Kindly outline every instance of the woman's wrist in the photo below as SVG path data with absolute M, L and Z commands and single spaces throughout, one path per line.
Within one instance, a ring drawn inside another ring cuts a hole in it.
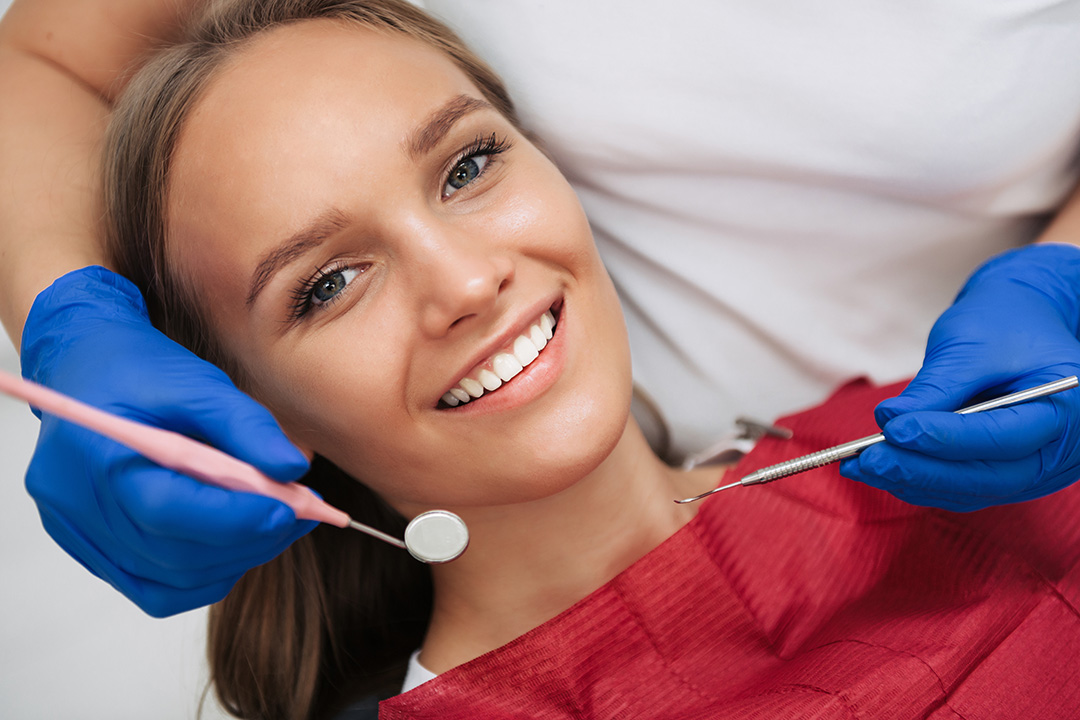
M 100 322 L 115 324 L 126 321 L 149 325 L 145 304 L 137 288 L 128 280 L 102 266 L 94 265 L 73 270 L 59 277 L 36 297 L 26 319 L 20 351 L 24 375 L 38 382 L 47 383 L 52 358 L 55 353 L 62 352 L 72 332 L 86 331 L 89 326 Z

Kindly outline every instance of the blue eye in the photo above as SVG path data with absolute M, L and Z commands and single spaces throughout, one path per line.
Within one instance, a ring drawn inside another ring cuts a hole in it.
M 482 173 L 490 158 L 486 155 L 475 155 L 465 158 L 458 162 L 451 171 L 444 189 L 444 196 L 448 196 L 475 180 Z
M 468 146 L 460 151 L 447 176 L 443 189 L 443 198 L 449 197 L 475 180 L 484 173 L 493 157 L 510 149 L 513 145 L 511 141 L 504 138 L 500 139 L 497 134 L 493 133 L 488 137 L 479 136 Z
M 314 307 L 320 308 L 335 301 L 353 280 L 368 269 L 370 263 L 362 263 L 356 266 L 333 266 L 329 269 L 317 271 L 315 275 L 304 282 L 291 293 L 292 301 L 290 311 L 290 321 L 299 321 Z
M 359 274 L 359 270 L 352 268 L 343 268 L 334 272 L 318 277 L 311 290 L 311 304 L 320 305 L 332 300 Z

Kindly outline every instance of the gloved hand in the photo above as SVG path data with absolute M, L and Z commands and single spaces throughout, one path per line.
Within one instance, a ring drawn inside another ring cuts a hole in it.
M 27 474 L 26 487 L 38 505 L 45 529 L 65 551 L 152 616 L 163 617 L 221 600 L 246 570 L 270 560 L 316 524 L 297 520 L 288 506 L 261 496 L 226 491 L 164 469 L 108 439 L 46 414 L 42 419 L 38 443 Z M 309 462 L 286 438 L 269 412 L 238 390 L 223 372 L 166 338 L 150 324 L 141 294 L 129 281 L 101 267 L 90 267 L 64 275 L 36 299 L 24 329 L 21 353 L 23 376 L 113 413 L 197 438 L 253 465 L 275 480 L 290 481 L 302 477 Z
M 1037 498 L 1061 489 L 1080 478 L 1080 387 L 1021 405 L 963 416 L 950 412 L 980 401 L 1080 373 L 1080 249 L 1069 245 L 1035 245 L 1000 254 L 977 270 L 932 329 L 922 368 L 902 394 L 878 405 L 875 416 L 887 440 L 842 463 L 841 474 L 885 490 L 912 504 L 962 511 Z

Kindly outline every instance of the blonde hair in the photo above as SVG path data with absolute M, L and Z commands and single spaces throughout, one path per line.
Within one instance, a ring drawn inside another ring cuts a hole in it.
M 212 683 L 224 707 L 241 718 L 302 720 L 330 715 L 358 693 L 397 690 L 410 652 L 420 645 L 429 619 L 432 593 L 429 570 L 405 554 L 357 534 L 320 526 L 270 562 L 246 573 L 225 599 L 211 610 L 209 645 Z M 106 138 L 104 177 L 108 247 L 117 268 L 142 290 L 154 323 L 172 338 L 229 372 L 241 388 L 245 383 L 213 338 L 196 299 L 168 262 L 166 213 L 170 162 L 186 118 L 225 61 L 262 32 L 290 23 L 318 19 L 330 19 L 418 40 L 441 51 L 471 79 L 487 101 L 517 126 L 514 107 L 499 77 L 446 27 L 403 0 L 233 0 L 212 4 L 179 43 L 159 51 L 138 73 L 117 102 Z M 391 532 L 402 532 L 405 521 L 365 487 L 319 457 L 304 481 L 355 518 Z

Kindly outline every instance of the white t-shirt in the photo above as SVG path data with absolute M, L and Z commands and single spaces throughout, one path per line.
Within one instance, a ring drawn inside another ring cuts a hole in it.
M 419 661 L 420 650 L 416 650 L 410 656 L 406 674 L 401 692 L 404 693 L 438 676 L 426 668 Z
M 778 2 L 510 0 L 422 0 L 422 4 L 449 23 L 504 76 L 527 125 L 538 132 L 581 197 L 628 316 L 636 380 L 659 404 L 681 453 L 698 449 L 729 430 L 738 413 L 767 418 L 817 402 L 841 380 L 864 373 L 883 383 L 917 371 L 929 328 L 974 268 L 992 254 L 1030 241 L 1076 181 L 1080 140 L 1080 0 L 959 0 Z

